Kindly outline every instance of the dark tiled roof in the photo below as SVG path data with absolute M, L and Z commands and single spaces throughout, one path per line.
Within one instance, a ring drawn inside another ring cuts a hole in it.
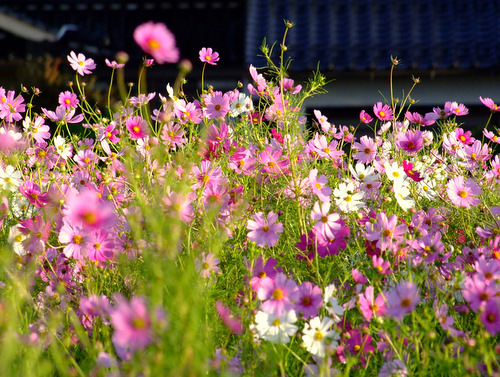
M 374 70 L 390 68 L 390 55 L 402 58 L 401 68 L 415 69 L 500 68 L 500 2 L 493 0 L 339 0 L 253 0 L 248 2 L 247 32 L 245 56 L 247 62 L 258 66 L 266 63 L 257 57 L 264 36 L 270 42 L 278 41 L 278 49 L 284 30 L 284 18 L 297 24 L 289 33 L 288 45 L 290 56 L 294 59 L 291 68 L 295 70 L 308 70 L 315 69 L 319 60 L 321 69 L 350 70 Z

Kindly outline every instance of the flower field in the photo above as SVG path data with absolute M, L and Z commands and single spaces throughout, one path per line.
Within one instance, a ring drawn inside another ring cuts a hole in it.
M 413 111 L 411 93 L 420 80 L 413 77 L 407 96 L 398 100 L 395 92 L 369 109 L 360 109 L 359 123 L 347 126 L 336 124 L 316 110 L 306 115 L 303 101 L 324 92 L 325 77 L 316 71 L 306 83 L 295 83 L 287 74 L 286 37 L 293 25 L 287 22 L 282 44 L 261 48 L 268 61 L 267 67 L 249 67 L 249 85 L 235 83 L 235 89 L 224 93 L 204 83 L 204 77 L 223 57 L 211 48 L 200 46 L 201 86 L 197 99 L 183 94 L 184 75 L 162 93 L 147 93 L 144 76 L 158 64 L 180 62 L 174 36 L 165 25 L 149 22 L 135 28 L 134 39 L 146 54 L 137 85 L 130 85 L 122 101 L 111 101 L 123 62 L 105 60 L 110 74 L 109 93 L 103 104 L 90 101 L 85 81 L 101 63 L 74 51 L 68 52 L 67 62 L 76 74 L 50 110 L 36 104 L 43 91 L 21 87 L 21 92 L 0 88 L 0 237 L 0 375 L 13 376 L 449 376 L 499 375 L 500 337 L 500 157 L 495 153 L 500 135 L 491 118 L 500 109 L 491 98 L 479 98 L 492 114 L 474 134 L 464 127 L 469 109 L 452 99 L 422 114 Z M 392 57 L 391 76 L 400 61 Z

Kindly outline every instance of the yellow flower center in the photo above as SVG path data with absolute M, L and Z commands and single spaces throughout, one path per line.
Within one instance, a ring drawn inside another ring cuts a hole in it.
M 73 242 L 76 244 L 80 244 L 82 241 L 82 237 L 79 235 L 75 235 L 73 238 Z
M 458 195 L 462 198 L 464 198 L 468 196 L 468 193 L 466 191 L 462 190 L 461 189 L 458 193 Z
M 314 335 L 314 340 L 319 341 L 321 341 L 324 337 L 323 333 L 319 331 L 316 331 Z
M 273 291 L 272 295 L 273 299 L 278 300 L 282 300 L 284 296 L 283 291 L 281 289 L 277 288 Z
M 147 42 L 148 46 L 151 50 L 155 50 L 159 48 L 160 47 L 160 43 L 156 40 L 154 39 L 152 39 Z

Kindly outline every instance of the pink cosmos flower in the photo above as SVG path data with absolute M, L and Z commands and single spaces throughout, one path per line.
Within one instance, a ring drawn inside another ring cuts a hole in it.
M 467 115 L 469 111 L 463 104 L 458 104 L 457 102 L 453 102 L 447 101 L 449 102 L 445 102 L 444 109 L 446 116 L 454 115 L 459 116 Z
M 110 315 L 111 321 L 114 328 L 112 339 L 114 345 L 124 349 L 128 349 L 132 352 L 145 349 L 152 341 L 153 335 L 151 318 L 147 310 L 145 298 L 141 297 L 132 297 L 129 303 L 122 295 L 117 295 L 116 298 L 117 305 Z
M 446 186 L 446 190 L 449 198 L 454 205 L 461 207 L 469 208 L 472 206 L 476 206 L 480 203 L 480 199 L 473 196 L 483 193 L 480 187 L 475 181 L 470 178 L 469 177 L 465 183 L 464 178 L 465 177 L 459 176 L 450 180 Z
M 300 241 L 296 243 L 296 247 L 303 253 L 297 253 L 297 258 L 303 260 L 307 258 L 308 260 L 312 260 L 318 255 L 323 256 L 327 255 L 326 248 L 324 244 L 324 238 L 313 230 L 312 230 L 307 234 L 301 234 Z
M 464 298 L 469 304 L 472 310 L 477 311 L 481 308 L 484 308 L 487 302 L 491 300 L 496 296 L 497 292 L 497 288 L 493 285 L 487 284 L 487 281 L 482 277 L 476 274 L 471 277 L 467 276 L 464 283 L 464 289 L 462 290 L 462 294 Z
M 392 273 L 392 269 L 390 269 L 391 265 L 389 261 L 385 261 L 381 256 L 373 255 L 372 256 L 372 264 L 375 269 L 381 274 L 384 275 L 388 275 Z
M 22 241 L 22 245 L 25 250 L 30 253 L 42 253 L 45 249 L 45 244 L 49 236 L 51 227 L 51 223 L 49 221 L 45 222 L 43 218 L 39 215 L 37 215 L 33 218 L 29 218 L 20 222 L 18 226 L 18 230 L 27 237 Z
M 107 317 L 111 310 L 111 306 L 108 298 L 104 295 L 99 296 L 95 295 L 90 296 L 86 297 L 85 296 L 81 298 L 79 308 L 83 314 L 91 317 L 95 317 L 99 316 L 103 318 Z
M 203 252 L 200 259 L 197 258 L 195 262 L 197 271 L 199 272 L 202 278 L 207 279 L 213 274 L 220 274 L 220 268 L 218 267 L 219 259 L 212 253 L 207 253 Z
M 71 110 L 69 109 L 74 108 L 78 107 L 79 101 L 76 94 L 68 91 L 67 91 L 59 93 L 58 101 L 60 105 L 61 106 L 67 110 Z
M 492 111 L 495 112 L 500 111 L 500 109 L 497 104 L 495 104 L 493 100 L 490 98 L 484 98 L 484 99 L 480 96 L 479 98 L 482 103 L 486 106 Z
M 294 307 L 293 301 L 295 301 L 297 294 L 297 285 L 292 279 L 288 279 L 283 273 L 277 273 L 274 279 L 271 279 L 263 281 L 257 293 L 258 300 L 264 301 L 261 308 L 264 312 L 273 314 L 277 316 L 281 316 L 285 312 L 291 311 Z
M 63 212 L 66 217 L 68 222 L 75 226 L 82 226 L 86 229 L 91 230 L 96 230 L 104 228 L 109 229 L 116 223 L 116 216 L 114 212 L 113 205 L 109 202 L 101 200 L 100 195 L 95 191 L 91 189 L 84 189 L 81 193 L 71 194 L 67 198 Z
M 229 308 L 224 305 L 221 301 L 217 300 L 215 305 L 218 314 L 225 326 L 232 332 L 237 335 L 242 335 L 244 331 L 244 328 L 239 318 L 234 317 Z
M 466 131 L 461 128 L 456 128 L 454 134 L 455 132 L 455 137 L 457 141 L 462 143 L 464 145 L 468 145 L 474 143 L 475 139 L 472 135 L 471 131 Z
M 88 60 L 83 54 L 79 53 L 77 56 L 74 51 L 71 51 L 67 58 L 73 70 L 74 70 L 83 77 L 86 74 L 92 74 L 91 70 L 95 69 L 96 65 L 93 59 L 89 58 Z
M 419 302 L 420 298 L 417 285 L 411 282 L 407 281 L 403 281 L 390 290 L 387 295 L 387 314 L 390 316 L 400 320 L 407 314 L 414 310 L 416 306 Z
M 384 298 L 382 294 L 379 294 L 375 299 L 374 292 L 374 287 L 370 285 L 365 290 L 364 294 L 360 294 L 358 300 L 360 309 L 365 319 L 369 322 L 375 316 L 381 316 L 385 314 L 386 306 Z
M 45 120 L 40 116 L 35 117 L 34 121 L 31 120 L 29 116 L 25 116 L 27 117 L 23 121 L 24 131 L 28 133 L 32 136 L 36 143 L 44 142 L 43 141 L 50 138 L 50 127 L 44 124 Z
M 31 180 L 25 180 L 19 188 L 20 193 L 26 197 L 30 203 L 38 208 L 43 208 L 47 207 L 47 204 L 50 200 L 50 194 L 47 192 L 41 192 L 41 188 Z
M 112 259 L 114 255 L 113 250 L 115 246 L 115 243 L 111 235 L 105 229 L 100 229 L 92 234 L 92 236 L 89 241 L 89 246 L 87 251 L 87 255 L 90 260 L 96 262 L 105 262 Z
M 148 123 L 139 116 L 131 116 L 126 119 L 126 127 L 129 132 L 132 139 L 139 139 L 143 138 L 148 135 Z
M 251 275 L 250 284 L 252 288 L 255 292 L 258 292 L 262 282 L 267 279 L 274 279 L 274 278 L 278 272 L 282 272 L 281 267 L 276 268 L 277 262 L 274 258 L 270 257 L 264 264 L 263 261 L 262 256 L 259 256 L 252 267 L 249 266 Z
M 204 104 L 205 104 L 204 113 L 208 119 L 220 119 L 224 118 L 226 114 L 230 111 L 230 99 L 228 95 L 223 93 L 219 91 L 215 91 L 215 92 L 211 94 L 206 96 Z
M 311 219 L 318 222 L 314 224 L 313 228 L 317 233 L 321 233 L 325 237 L 335 239 L 334 233 L 341 227 L 337 220 L 341 219 L 337 213 L 333 213 L 329 214 L 330 206 L 330 202 L 323 202 L 320 208 L 320 203 L 316 202 L 312 211 L 311 212 Z
M 495 298 L 487 302 L 484 308 L 480 315 L 481 320 L 486 329 L 490 334 L 494 336 L 500 333 L 500 299 L 497 295 Z
M 418 130 L 409 130 L 403 133 L 399 133 L 397 137 L 396 144 L 399 148 L 410 153 L 413 153 L 423 148 L 423 141 L 422 132 Z
M 167 63 L 175 63 L 179 61 L 180 52 L 176 46 L 175 38 L 171 31 L 162 23 L 155 23 L 151 21 L 140 25 L 134 30 L 133 36 L 135 41 L 143 50 L 145 52 L 151 55 L 159 64 Z
M 302 313 L 302 318 L 309 318 L 317 316 L 320 308 L 323 306 L 322 291 L 318 286 L 314 285 L 310 282 L 306 281 L 299 286 L 296 294 L 295 301 L 295 311 L 298 313 Z
M 358 284 L 365 284 L 369 281 L 368 280 L 358 269 L 355 268 L 351 270 L 351 273 L 354 281 Z
M 213 51 L 212 48 L 207 48 L 203 47 L 199 52 L 199 58 L 201 62 L 207 63 L 212 65 L 216 65 L 217 64 L 215 63 L 219 61 L 219 56 L 218 52 Z
M 280 148 L 273 148 L 272 146 L 268 146 L 265 150 L 261 151 L 258 155 L 259 161 L 263 166 L 262 171 L 269 174 L 282 175 L 288 172 L 289 159 L 282 158 L 283 152 Z
M 88 255 L 88 251 L 90 247 L 91 238 L 88 232 L 80 225 L 72 224 L 66 220 L 63 220 L 63 225 L 60 230 L 58 238 L 60 243 L 65 245 L 63 251 L 64 255 L 68 258 L 73 258 L 77 260 L 84 260 Z
M 420 174 L 419 172 L 413 170 L 413 165 L 412 163 L 405 160 L 403 162 L 403 168 L 408 177 L 410 177 L 413 181 L 418 182 L 422 181 L 424 179 Z
M 80 122 L 84 119 L 84 115 L 80 114 L 75 116 L 75 109 L 73 108 L 68 109 L 64 106 L 58 106 L 55 112 L 46 109 L 42 107 L 42 113 L 50 119 L 55 122 L 76 123 Z
M 369 124 L 373 119 L 365 110 L 361 110 L 359 117 L 359 118 L 362 123 Z
M 115 61 L 114 60 L 110 62 L 109 59 L 108 60 L 106 57 L 105 62 L 108 67 L 115 69 L 122 68 L 126 65 L 123 63 L 118 63 Z
M 378 214 L 377 223 L 366 222 L 366 238 L 370 241 L 377 241 L 376 246 L 382 250 L 393 250 L 397 247 L 397 243 L 401 241 L 407 231 L 407 226 L 404 224 L 397 225 L 398 218 L 394 213 L 389 219 L 384 212 Z
M 359 161 L 360 163 L 367 164 L 371 163 L 375 158 L 377 150 L 377 146 L 372 138 L 366 135 L 360 137 L 359 143 L 354 141 L 352 149 L 357 152 L 353 154 L 354 159 Z
M 393 112 L 391 108 L 386 104 L 382 104 L 382 102 L 378 102 L 373 106 L 373 110 L 375 115 L 379 120 L 384 121 L 388 121 L 393 119 Z
M 328 183 L 328 179 L 323 174 L 318 177 L 318 169 L 312 169 L 309 174 L 308 179 L 309 177 L 309 182 L 312 192 L 323 202 L 330 201 L 330 196 L 332 193 L 332 189 L 325 185 Z
M 15 91 L 8 91 L 7 95 L 2 97 L 2 99 L 0 102 L 0 119 L 5 119 L 9 123 L 21 120 L 22 118 L 21 112 L 25 112 L 26 107 L 23 103 L 24 99 L 21 95 L 15 96 Z
M 263 212 L 259 212 L 254 215 L 253 220 L 248 221 L 247 229 L 251 231 L 248 234 L 248 239 L 253 242 L 255 242 L 258 246 L 263 247 L 269 246 L 270 247 L 275 246 L 280 237 L 279 234 L 283 232 L 283 227 L 282 223 L 275 223 L 279 216 L 272 211 L 271 210 L 265 219 Z
M 434 113 L 427 113 L 423 118 L 419 113 L 415 112 L 412 113 L 408 110 L 405 114 L 406 119 L 411 123 L 415 124 L 419 126 L 429 126 L 435 123 L 436 120 L 439 119 L 439 115 L 438 115 Z

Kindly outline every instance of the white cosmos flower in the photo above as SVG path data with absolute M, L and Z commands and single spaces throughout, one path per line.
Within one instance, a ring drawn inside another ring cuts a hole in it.
M 402 181 L 394 181 L 394 183 L 393 187 L 396 200 L 399 205 L 405 212 L 409 209 L 415 206 L 415 202 L 414 201 L 410 196 L 410 192 L 407 185 Z
M 255 315 L 255 324 L 250 325 L 250 329 L 256 331 L 256 334 L 260 339 L 267 340 L 274 343 L 280 343 L 285 344 L 289 342 L 291 337 L 295 335 L 298 329 L 298 327 L 294 324 L 297 320 L 296 314 L 294 310 L 285 312 L 280 316 L 276 316 L 271 313 L 260 311 Z
M 26 254 L 27 252 L 22 244 L 22 243 L 26 238 L 26 236 L 19 231 L 18 226 L 19 224 L 12 226 L 9 231 L 9 233 L 8 240 L 11 244 L 16 254 L 22 256 Z
M 60 135 L 57 135 L 54 139 L 54 144 L 56 151 L 60 156 L 62 159 L 66 160 L 72 156 L 72 145 L 67 143 L 66 142 L 65 138 Z
M 375 171 L 375 169 L 370 165 L 367 166 L 363 164 L 358 162 L 355 166 L 349 165 L 349 169 L 353 177 L 357 180 L 361 182 L 368 182 L 372 181 L 377 180 L 379 176 Z
M 339 334 L 334 330 L 328 330 L 334 325 L 334 321 L 331 318 L 325 317 L 321 319 L 318 317 L 314 317 L 308 322 L 304 326 L 302 339 L 304 347 L 313 355 L 323 358 L 326 354 L 325 349 L 327 345 L 332 348 L 336 348 L 338 344 L 337 340 L 340 338 Z
M 13 192 L 17 191 L 18 188 L 22 182 L 22 176 L 20 172 L 16 170 L 12 165 L 8 165 L 4 168 L 0 167 L 0 186 L 3 190 L 7 190 Z
M 242 114 L 242 113 L 251 111 L 253 109 L 253 105 L 250 97 L 246 95 L 243 93 L 239 93 L 239 95 L 237 99 L 233 101 L 230 105 L 230 113 L 231 117 L 236 117 Z
M 335 202 L 341 212 L 350 212 L 357 211 L 366 205 L 362 200 L 364 196 L 364 191 L 356 192 L 353 182 L 348 183 L 340 183 L 338 187 L 333 191 L 333 195 L 336 199 Z
M 403 168 L 399 166 L 397 162 L 396 161 L 391 164 L 388 162 L 384 163 L 384 166 L 386 174 L 389 180 L 393 182 L 398 181 L 404 181 L 406 177 L 406 174 Z

